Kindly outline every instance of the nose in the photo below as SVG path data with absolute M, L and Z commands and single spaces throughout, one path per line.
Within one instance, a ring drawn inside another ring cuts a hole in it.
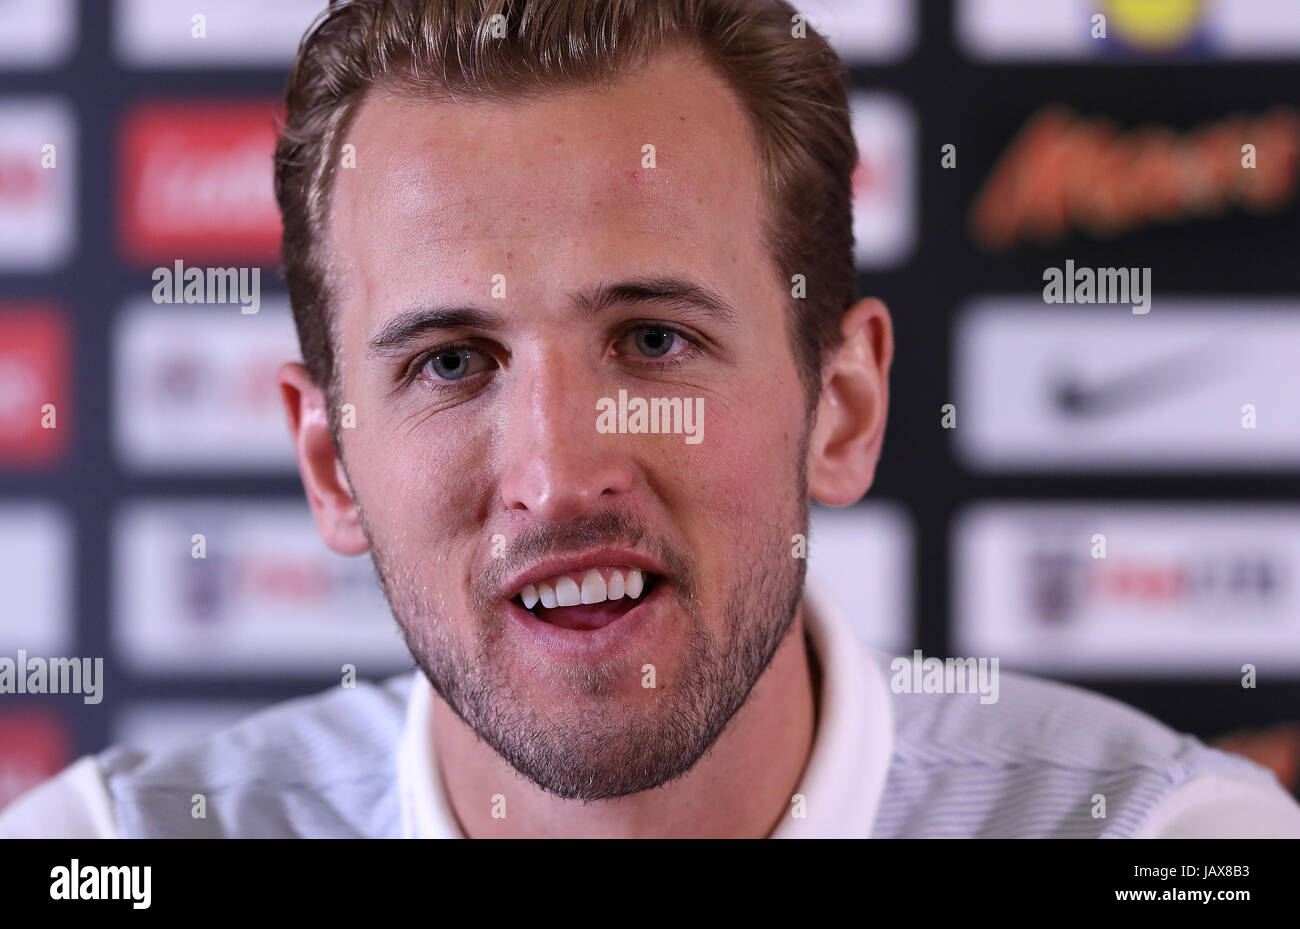
M 517 399 L 512 397 L 512 408 L 503 437 L 501 499 L 507 510 L 524 511 L 547 521 L 564 521 L 592 514 L 617 502 L 633 488 L 635 469 L 625 435 L 598 433 L 597 428 L 597 401 L 601 395 L 598 379 L 576 365 L 568 366 L 541 361 L 522 379 Z

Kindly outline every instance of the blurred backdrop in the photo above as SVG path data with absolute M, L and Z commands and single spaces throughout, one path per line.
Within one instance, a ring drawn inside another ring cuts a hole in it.
M 1282 0 L 815 0 L 798 6 L 832 38 L 852 70 L 854 126 L 862 157 L 854 182 L 860 287 L 889 303 L 898 336 L 890 422 L 876 488 L 856 507 L 814 512 L 809 570 L 845 598 L 866 641 L 887 649 L 1000 658 L 1000 663 L 1112 694 L 1208 741 L 1225 735 L 1294 784 L 1300 736 L 1278 725 L 1300 718 L 1300 497 L 1300 1 Z M 103 657 L 105 686 L 97 705 L 74 695 L 0 695 L 0 805 L 77 757 L 123 740 L 147 747 L 214 728 L 269 703 L 337 684 L 344 663 L 371 679 L 412 667 L 365 558 L 334 556 L 318 539 L 298 479 L 272 374 L 298 351 L 276 258 L 279 230 L 271 183 L 272 115 L 298 40 L 324 0 L 0 0 L 0 655 Z M 260 309 L 154 301 L 155 269 L 189 266 L 260 268 Z M 1068 284 L 1081 269 L 1122 268 L 1135 289 L 1125 303 L 1047 302 L 1051 268 Z

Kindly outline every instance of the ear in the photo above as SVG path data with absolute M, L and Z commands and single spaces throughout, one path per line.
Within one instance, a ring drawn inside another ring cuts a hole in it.
M 872 484 L 883 441 L 888 407 L 888 378 L 894 350 L 892 324 L 887 308 L 879 299 L 869 298 L 859 301 L 844 316 L 841 323 L 842 344 L 823 365 L 822 388 L 817 417 L 809 445 L 808 478 L 810 495 L 824 504 L 836 506 L 852 504 L 862 497 Z
M 369 546 L 361 526 L 359 512 L 346 472 L 331 440 L 324 394 L 315 384 L 303 365 L 293 362 L 280 367 L 277 376 L 300 471 L 307 497 L 313 511 L 319 532 L 328 547 L 339 554 L 354 555 L 367 551 Z

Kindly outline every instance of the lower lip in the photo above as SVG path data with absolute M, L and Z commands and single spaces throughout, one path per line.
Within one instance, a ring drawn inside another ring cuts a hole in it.
M 507 611 L 536 646 L 555 655 L 576 659 L 592 658 L 630 641 L 658 617 L 668 613 L 668 585 L 660 579 L 651 591 L 633 608 L 602 627 L 586 630 L 565 628 L 541 620 L 513 600 L 507 601 Z

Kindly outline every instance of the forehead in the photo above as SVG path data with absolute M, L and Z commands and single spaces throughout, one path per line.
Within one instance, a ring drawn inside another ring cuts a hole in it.
M 337 171 L 330 227 L 332 250 L 344 294 L 360 291 L 373 322 L 399 302 L 464 295 L 455 289 L 482 285 L 495 273 L 507 274 L 513 293 L 548 300 L 591 281 L 597 263 L 602 272 L 695 272 L 721 289 L 753 279 L 756 260 L 771 265 L 759 236 L 760 195 L 757 155 L 748 118 L 726 82 L 693 58 L 673 52 L 608 86 L 570 90 L 540 100 L 509 104 L 481 101 L 451 103 L 373 91 L 360 108 L 345 141 L 356 145 L 356 166 Z

